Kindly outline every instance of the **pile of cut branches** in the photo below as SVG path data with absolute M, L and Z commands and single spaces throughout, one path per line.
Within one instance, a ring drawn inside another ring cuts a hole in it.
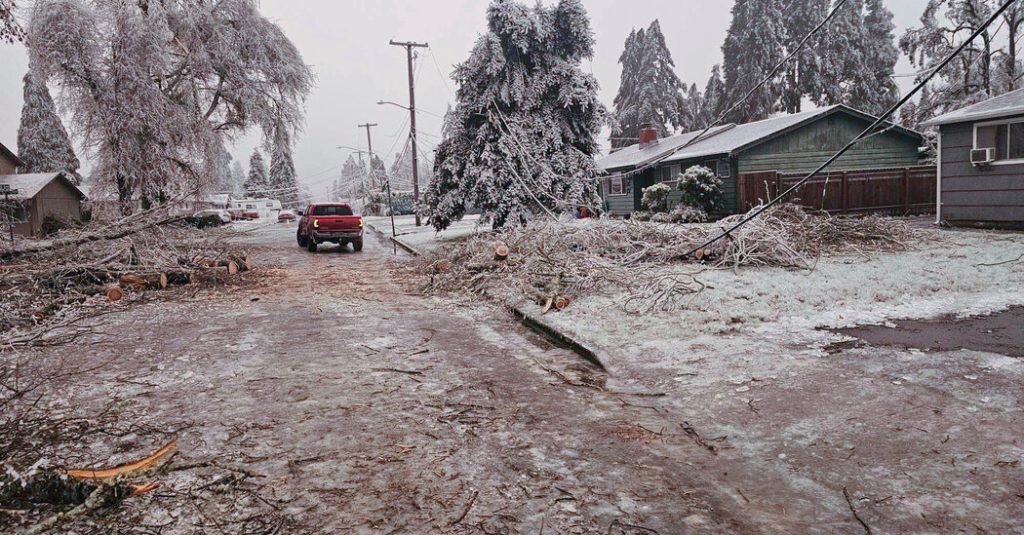
M 218 230 L 201 231 L 184 223 L 181 217 L 158 217 L 152 216 L 85 228 L 58 235 L 55 239 L 35 242 L 16 242 L 15 247 L 0 250 L 0 334 L 5 345 L 17 345 L 38 339 L 38 335 L 56 322 L 73 321 L 83 315 L 75 312 L 99 313 L 104 303 L 136 298 L 145 292 L 190 284 L 224 284 L 236 281 L 235 274 L 252 269 L 253 263 L 247 252 L 232 244 L 230 231 Z
M 632 221 L 590 220 L 565 224 L 538 222 L 525 227 L 507 229 L 500 235 L 477 236 L 451 246 L 425 260 L 419 271 L 429 278 L 428 292 L 479 294 L 511 305 L 526 299 L 540 303 L 544 311 L 564 308 L 574 299 L 609 290 L 626 295 L 622 306 L 632 312 L 675 309 L 688 297 L 705 289 L 698 276 L 703 270 L 749 267 L 776 267 L 812 270 L 821 255 L 904 249 L 915 232 L 903 221 L 883 217 L 840 218 L 808 213 L 796 205 L 782 205 L 769 210 L 719 242 L 692 255 L 691 251 L 736 222 L 737 215 L 714 224 L 688 225 L 664 224 Z

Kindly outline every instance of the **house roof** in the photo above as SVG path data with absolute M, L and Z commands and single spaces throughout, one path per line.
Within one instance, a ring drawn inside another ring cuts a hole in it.
M 1024 89 L 1019 89 L 939 116 L 923 123 L 927 127 L 987 119 L 993 119 L 1013 115 L 1024 114 Z
M 650 161 L 654 161 L 679 148 L 697 136 L 701 132 L 695 131 L 667 137 L 660 139 L 657 143 L 641 149 L 639 144 L 635 144 L 614 152 L 598 161 L 598 165 L 605 170 L 638 167 Z M 726 129 L 731 128 L 735 125 L 725 125 L 711 129 L 705 137 L 716 135 Z
M 36 174 L 0 175 L 0 185 L 6 185 L 13 189 L 18 190 L 18 194 L 9 197 L 16 200 L 27 200 L 33 198 L 45 187 L 54 180 L 62 180 L 69 187 L 79 194 L 80 198 L 85 199 L 86 195 L 68 179 L 65 173 L 40 173 Z
M 15 163 L 15 167 L 25 167 L 25 162 L 18 157 L 14 152 L 9 149 L 2 143 L 0 143 L 0 156 L 6 157 Z
M 639 167 L 662 158 L 667 153 L 671 154 L 662 161 L 668 163 L 702 157 L 726 154 L 733 154 L 775 138 L 825 116 L 840 112 L 859 117 L 872 122 L 877 118 L 844 105 L 834 105 L 829 107 L 776 117 L 760 121 L 738 125 L 727 125 L 712 130 L 705 136 L 693 144 L 680 149 L 690 139 L 694 138 L 700 132 L 691 132 L 663 140 L 658 144 L 643 151 L 637 151 L 637 145 L 628 148 L 633 156 L 628 163 L 622 164 L 616 161 L 612 166 L 605 162 L 620 153 L 614 153 L 598 162 L 599 166 L 606 170 Z M 886 123 L 898 132 L 920 138 L 921 134 L 904 128 Z M 682 142 L 672 141 L 670 146 L 666 146 L 664 142 L 682 137 Z M 662 150 L 654 150 L 659 146 Z

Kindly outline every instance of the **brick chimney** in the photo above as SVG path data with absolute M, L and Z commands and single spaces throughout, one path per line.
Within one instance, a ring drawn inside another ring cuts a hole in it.
M 650 125 L 643 125 L 639 130 L 639 148 L 642 150 L 658 143 L 658 130 Z

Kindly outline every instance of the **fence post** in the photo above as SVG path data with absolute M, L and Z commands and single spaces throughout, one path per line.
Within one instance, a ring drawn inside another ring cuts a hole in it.
M 843 214 L 847 214 L 849 211 L 849 196 L 848 171 L 842 171 L 841 176 L 841 210 Z
M 904 214 L 905 215 L 909 214 L 910 210 L 910 171 L 909 167 L 905 167 L 903 171 L 903 182 L 904 194 L 903 198 Z

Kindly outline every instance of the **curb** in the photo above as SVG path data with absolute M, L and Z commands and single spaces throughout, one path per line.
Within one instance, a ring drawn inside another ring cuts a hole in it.
M 549 325 L 539 318 L 530 314 L 518 307 L 509 305 L 505 307 L 523 325 L 542 336 L 554 344 L 572 351 L 582 358 L 607 373 L 607 369 L 594 351 L 567 334 Z M 414 256 L 423 257 L 422 252 L 396 237 L 387 235 L 375 226 L 367 223 L 368 227 Z
M 388 235 L 371 223 L 366 223 L 366 226 L 382 237 L 387 239 L 396 245 L 414 256 L 423 256 L 423 253 L 411 245 L 393 236 Z
M 554 344 L 571 350 L 587 361 L 604 371 L 608 371 L 595 352 L 565 333 L 551 326 L 534 316 L 515 306 L 508 306 L 508 311 L 525 326 L 543 336 Z

